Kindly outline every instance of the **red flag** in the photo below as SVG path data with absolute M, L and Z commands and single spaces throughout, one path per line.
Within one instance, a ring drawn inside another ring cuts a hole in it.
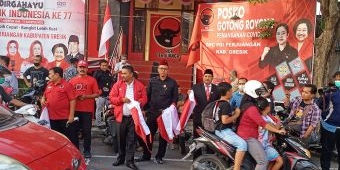
M 163 109 L 162 115 L 157 118 L 157 122 L 160 134 L 163 139 L 170 143 L 172 142 L 175 135 L 174 132 L 177 126 L 178 122 L 178 114 L 175 106 L 173 105 L 170 106 L 170 107 L 164 110 Z
M 175 134 L 178 135 L 182 132 L 187 123 L 189 118 L 191 115 L 194 108 L 196 104 L 193 91 L 191 91 L 189 95 L 189 97 L 184 104 L 181 116 L 178 124 L 175 131 Z
M 201 43 L 200 45 L 201 40 L 201 36 L 200 17 L 196 17 L 192 33 L 191 39 L 189 45 L 189 55 L 187 63 L 187 67 L 192 65 L 196 63 L 200 60 L 200 49 Z
M 103 25 L 101 37 L 98 53 L 98 57 L 107 56 L 107 51 L 108 53 L 107 46 L 108 40 L 114 35 L 112 22 L 110 12 L 110 8 L 108 4 L 107 4 L 105 12 L 104 20 Z
M 138 103 L 139 102 L 133 101 L 137 103 L 131 104 L 134 105 L 132 109 L 131 108 L 131 113 L 134 123 L 135 127 L 135 131 L 138 136 L 143 140 L 146 145 L 150 153 L 151 151 L 148 144 L 151 143 L 151 139 L 152 139 L 149 128 L 146 124 L 140 108 Z M 146 136 L 149 135 L 149 138 Z

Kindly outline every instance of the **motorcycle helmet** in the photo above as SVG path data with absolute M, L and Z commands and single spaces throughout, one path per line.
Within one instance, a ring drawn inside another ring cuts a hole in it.
M 256 80 L 249 80 L 249 81 L 245 83 L 244 88 L 244 93 L 245 93 L 251 97 L 254 98 L 258 98 L 258 97 L 263 95 L 267 93 L 268 91 L 262 83 Z

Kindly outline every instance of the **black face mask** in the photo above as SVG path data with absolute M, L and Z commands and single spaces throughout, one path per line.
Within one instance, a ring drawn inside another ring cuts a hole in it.
M 40 63 L 34 63 L 34 66 L 40 66 Z

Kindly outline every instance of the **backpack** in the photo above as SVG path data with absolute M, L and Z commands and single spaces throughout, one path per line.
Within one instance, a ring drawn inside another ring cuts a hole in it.
M 206 131 L 214 132 L 216 128 L 221 122 L 219 119 L 218 113 L 220 109 L 219 110 L 219 105 L 221 101 L 220 100 L 209 103 L 202 112 L 202 121 L 203 129 L 208 130 Z

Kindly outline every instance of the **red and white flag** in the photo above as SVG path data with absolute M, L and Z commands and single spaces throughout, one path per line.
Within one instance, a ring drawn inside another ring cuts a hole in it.
M 113 27 L 111 18 L 110 9 L 109 5 L 107 4 L 106 8 L 105 13 L 102 31 L 99 48 L 98 53 L 98 57 L 107 56 L 107 51 L 108 53 L 107 46 L 108 41 L 114 34 Z
M 134 122 L 135 127 L 135 131 L 138 136 L 142 138 L 147 147 L 149 146 L 148 143 L 151 143 L 151 139 L 152 139 L 150 132 L 150 130 L 145 121 L 139 104 L 137 101 L 132 101 L 126 106 L 131 110 L 131 114 Z M 151 152 L 149 148 L 147 149 Z M 147 135 L 150 135 L 148 138 Z
M 173 139 L 175 136 L 174 132 L 176 129 L 179 119 L 178 120 L 178 115 L 176 107 L 173 105 L 171 105 L 171 106 L 164 110 L 163 109 L 162 115 L 157 118 L 157 122 L 159 130 L 159 132 L 162 138 L 166 140 L 167 142 L 171 143 Z
M 186 125 L 191 115 L 196 104 L 196 102 L 194 96 L 194 92 L 191 90 L 189 94 L 189 97 L 184 104 L 182 112 L 180 118 L 179 122 L 174 132 L 175 132 L 176 135 L 178 135 L 182 132 Z
M 111 67 L 111 73 L 113 73 L 115 65 L 119 60 L 122 53 L 122 47 L 123 35 L 123 31 L 121 27 L 119 33 L 119 34 L 113 50 L 113 52 L 110 58 L 109 64 Z

